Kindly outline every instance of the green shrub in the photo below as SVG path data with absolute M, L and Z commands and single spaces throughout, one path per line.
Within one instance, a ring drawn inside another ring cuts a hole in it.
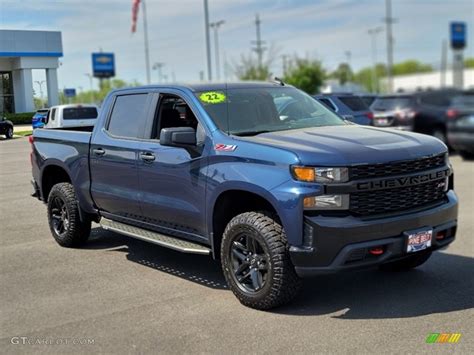
M 25 113 L 5 113 L 4 115 L 8 120 L 12 121 L 14 125 L 25 124 L 31 124 L 32 118 L 35 113 L 36 112 L 27 112 Z

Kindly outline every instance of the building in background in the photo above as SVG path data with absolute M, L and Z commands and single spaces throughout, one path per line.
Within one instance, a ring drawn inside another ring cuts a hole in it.
M 443 87 L 443 80 L 444 82 L 444 87 L 453 87 L 453 70 L 447 70 L 443 79 L 442 72 L 438 71 L 424 73 L 404 75 L 394 76 L 393 79 L 393 84 L 394 92 L 412 92 L 421 90 L 436 89 Z M 470 89 L 474 88 L 474 69 L 464 69 L 464 89 Z M 384 86 L 385 84 L 385 79 L 381 79 Z
M 57 70 L 59 63 L 58 59 L 63 56 L 61 32 L 43 31 L 0 30 L 0 112 L 29 112 L 34 111 L 33 88 L 32 69 L 38 69 L 45 70 L 46 74 L 46 86 L 47 90 L 48 106 L 57 105 L 59 101 Z

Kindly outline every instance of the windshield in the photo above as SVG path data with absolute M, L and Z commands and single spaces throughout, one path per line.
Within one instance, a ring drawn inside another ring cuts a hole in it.
M 225 91 L 216 91 L 196 92 L 196 96 L 200 101 L 206 111 L 220 129 L 225 132 L 234 135 L 249 136 L 261 133 L 295 129 L 346 124 L 342 119 L 310 96 L 297 89 L 290 87 L 262 87 L 258 88 L 249 88 L 229 89 Z
M 98 115 L 97 109 L 94 107 L 76 107 L 72 108 L 64 108 L 63 113 L 63 119 L 67 120 L 80 119 L 96 119 Z
M 380 97 L 375 100 L 371 107 L 371 109 L 379 111 L 385 111 L 398 110 L 408 108 L 412 106 L 413 102 L 413 98 L 409 96 L 394 96 L 392 97 Z
M 454 97 L 452 100 L 452 105 L 455 106 L 466 106 L 474 108 L 474 93 L 466 93 L 461 96 Z

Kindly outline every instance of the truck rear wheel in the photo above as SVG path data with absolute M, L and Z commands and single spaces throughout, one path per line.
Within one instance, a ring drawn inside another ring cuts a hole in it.
M 91 220 L 81 221 L 80 217 L 79 208 L 73 186 L 69 183 L 58 183 L 52 188 L 48 198 L 48 220 L 51 232 L 58 244 L 64 247 L 77 247 L 83 245 L 87 240 L 90 234 L 91 226 Z
M 252 308 L 264 310 L 273 308 L 289 302 L 297 295 L 300 287 L 300 282 L 289 257 L 287 240 L 282 226 L 273 219 L 262 213 L 252 212 L 247 212 L 234 217 L 228 224 L 224 232 L 221 247 L 221 259 L 223 271 L 227 282 L 230 288 L 241 303 Z
M 429 251 L 427 252 L 419 252 L 419 254 L 415 254 L 403 259 L 385 264 L 379 265 L 379 269 L 383 271 L 393 271 L 397 272 L 402 271 L 408 271 L 421 265 L 425 263 L 430 257 L 433 252 Z

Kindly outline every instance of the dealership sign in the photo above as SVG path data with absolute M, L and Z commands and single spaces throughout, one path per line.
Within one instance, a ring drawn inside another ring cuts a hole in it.
M 65 88 L 63 92 L 65 97 L 69 98 L 71 97 L 75 97 L 76 95 L 76 89 L 74 88 Z
M 465 22 L 451 22 L 450 27 L 451 48 L 456 49 L 464 49 L 466 45 L 466 28 L 467 26 Z
M 109 78 L 115 76 L 115 68 L 114 53 L 92 53 L 92 62 L 93 76 L 97 78 Z

